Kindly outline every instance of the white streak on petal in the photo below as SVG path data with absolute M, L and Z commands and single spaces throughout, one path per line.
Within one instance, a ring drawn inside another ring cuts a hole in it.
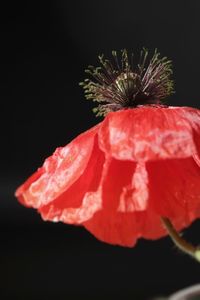
M 119 128 L 113 128 L 110 131 L 110 143 L 112 146 L 112 156 L 118 159 L 127 160 L 136 160 L 134 161 L 142 160 L 147 161 L 151 159 L 156 159 L 181 158 L 188 157 L 192 155 L 196 152 L 196 147 L 193 140 L 193 137 L 190 130 L 186 129 L 173 130 L 169 129 L 161 130 L 158 128 L 153 129 L 147 132 L 141 132 L 134 128 L 132 136 L 127 142 L 124 132 L 119 132 Z
M 81 148 L 75 144 L 73 146 L 69 144 L 65 149 L 58 148 L 52 157 L 51 162 L 48 158 L 45 162 L 43 167 L 44 169 L 44 173 L 38 180 L 34 182 L 30 185 L 29 190 L 24 193 L 24 198 L 26 201 L 26 203 L 36 208 L 42 205 L 48 204 L 50 202 L 64 192 L 68 183 L 72 184 L 77 178 L 77 176 L 73 176 L 73 174 L 81 175 L 85 168 L 80 169 L 80 165 L 85 158 L 90 158 L 87 154 L 88 149 L 85 150 L 84 146 Z M 73 157 L 67 154 L 73 151 Z M 53 164 L 53 171 L 51 169 Z
M 198 154 L 194 154 L 193 157 L 194 160 L 199 167 L 200 167 L 200 158 Z
M 120 197 L 120 201 L 118 209 L 118 211 L 125 212 L 127 212 L 142 211 L 146 209 L 149 195 L 148 188 L 148 174 L 146 169 L 145 162 L 138 162 L 132 179 L 132 183 L 131 187 L 126 187 L 124 188 Z
M 64 222 L 67 223 L 74 224 L 79 224 L 88 220 L 92 218 L 95 213 L 101 209 L 102 209 L 102 194 L 101 189 L 96 192 L 89 192 L 85 194 L 82 204 L 79 208 L 67 208 L 63 210 L 62 214 L 59 219 Z

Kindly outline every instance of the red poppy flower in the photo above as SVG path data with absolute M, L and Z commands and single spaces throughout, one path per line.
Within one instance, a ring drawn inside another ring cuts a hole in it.
M 105 242 L 125 246 L 133 246 L 139 238 L 157 239 L 167 234 L 160 219 L 169 221 L 178 232 L 189 225 L 200 215 L 200 110 L 187 107 L 169 107 L 161 105 L 158 100 L 172 92 L 172 83 L 169 79 L 171 63 L 165 59 L 159 59 L 156 51 L 147 68 L 144 67 L 146 60 L 146 51 L 142 52 L 143 56 L 143 64 L 139 65 L 139 71 L 135 74 L 128 63 L 127 51 L 123 51 L 122 56 L 123 66 L 111 74 L 111 63 L 100 58 L 105 70 L 95 73 L 101 84 L 88 81 L 84 84 L 87 96 L 102 102 L 98 108 L 98 114 L 106 114 L 105 118 L 101 123 L 80 135 L 65 147 L 58 148 L 53 155 L 45 160 L 44 165 L 40 168 L 21 186 L 16 190 L 16 195 L 21 203 L 27 206 L 36 208 L 44 220 L 59 221 L 70 224 L 82 225 L 99 239 Z

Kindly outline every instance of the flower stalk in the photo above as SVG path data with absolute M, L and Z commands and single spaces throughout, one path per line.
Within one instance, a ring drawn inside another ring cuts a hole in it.
M 197 246 L 195 246 L 183 239 L 179 233 L 178 233 L 169 219 L 164 217 L 161 217 L 161 220 L 164 226 L 172 240 L 177 247 L 178 248 L 183 252 L 189 255 L 195 259 L 199 262 L 200 262 L 200 248 Z

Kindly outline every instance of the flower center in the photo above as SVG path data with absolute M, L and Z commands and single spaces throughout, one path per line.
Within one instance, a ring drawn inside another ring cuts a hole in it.
M 80 83 L 84 89 L 86 98 L 95 101 L 99 103 L 98 107 L 94 109 L 98 116 L 101 115 L 105 116 L 108 112 L 131 107 L 136 107 L 137 105 L 155 103 L 161 103 L 161 100 L 173 93 L 173 81 L 169 79 L 172 72 L 171 61 L 166 58 L 159 58 L 160 54 L 156 49 L 153 56 L 147 63 L 148 51 L 144 48 L 140 54 L 140 63 L 135 66 L 133 64 L 133 53 L 129 57 L 127 50 L 122 50 L 120 62 L 116 51 L 112 52 L 114 63 L 104 58 L 104 56 L 98 56 L 102 67 L 97 67 L 89 66 L 86 72 L 94 79 L 85 79 L 85 81 Z
M 123 97 L 126 98 L 131 101 L 134 94 L 137 92 L 138 88 L 139 79 L 137 74 L 132 72 L 128 74 L 127 73 L 123 73 L 118 76 L 115 81 L 116 84 Z
M 128 77 L 126 73 L 121 73 L 116 79 L 116 84 L 121 91 L 125 96 L 127 91 L 130 95 L 135 89 L 136 91 L 136 84 L 137 74 L 135 73 L 130 73 Z

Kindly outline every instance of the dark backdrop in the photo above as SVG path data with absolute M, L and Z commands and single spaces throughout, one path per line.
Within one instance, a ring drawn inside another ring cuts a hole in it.
M 129 249 L 111 246 L 98 241 L 82 228 L 42 221 L 36 211 L 22 207 L 13 196 L 14 190 L 59 146 L 64 145 L 80 133 L 100 121 L 91 113 L 92 103 L 85 100 L 78 82 L 84 79 L 84 69 L 89 64 L 97 65 L 97 55 L 103 53 L 109 55 L 113 49 L 119 50 L 125 47 L 137 53 L 143 45 L 152 50 L 157 47 L 162 54 L 172 59 L 174 64 L 174 76 L 176 83 L 176 94 L 168 100 L 169 104 L 199 107 L 200 32 L 200 4 L 199 0 L 183 1 L 137 1 L 133 0 L 85 1 L 68 0 L 42 1 L 37 0 L 0 3 L 1 39 L 0 71 L 1 75 L 0 88 L 1 97 L 0 120 L 1 161 L 0 166 L 0 291 L 1 299 L 57 299 L 130 299 L 134 300 L 147 299 L 160 295 L 167 295 L 190 284 L 197 283 L 200 279 L 200 267 L 197 263 L 181 254 L 173 247 L 171 241 L 167 238 L 152 242 L 141 240 L 134 249 Z M 199 233 L 200 225 L 197 221 L 185 233 L 185 237 L 195 243 L 200 241 Z

